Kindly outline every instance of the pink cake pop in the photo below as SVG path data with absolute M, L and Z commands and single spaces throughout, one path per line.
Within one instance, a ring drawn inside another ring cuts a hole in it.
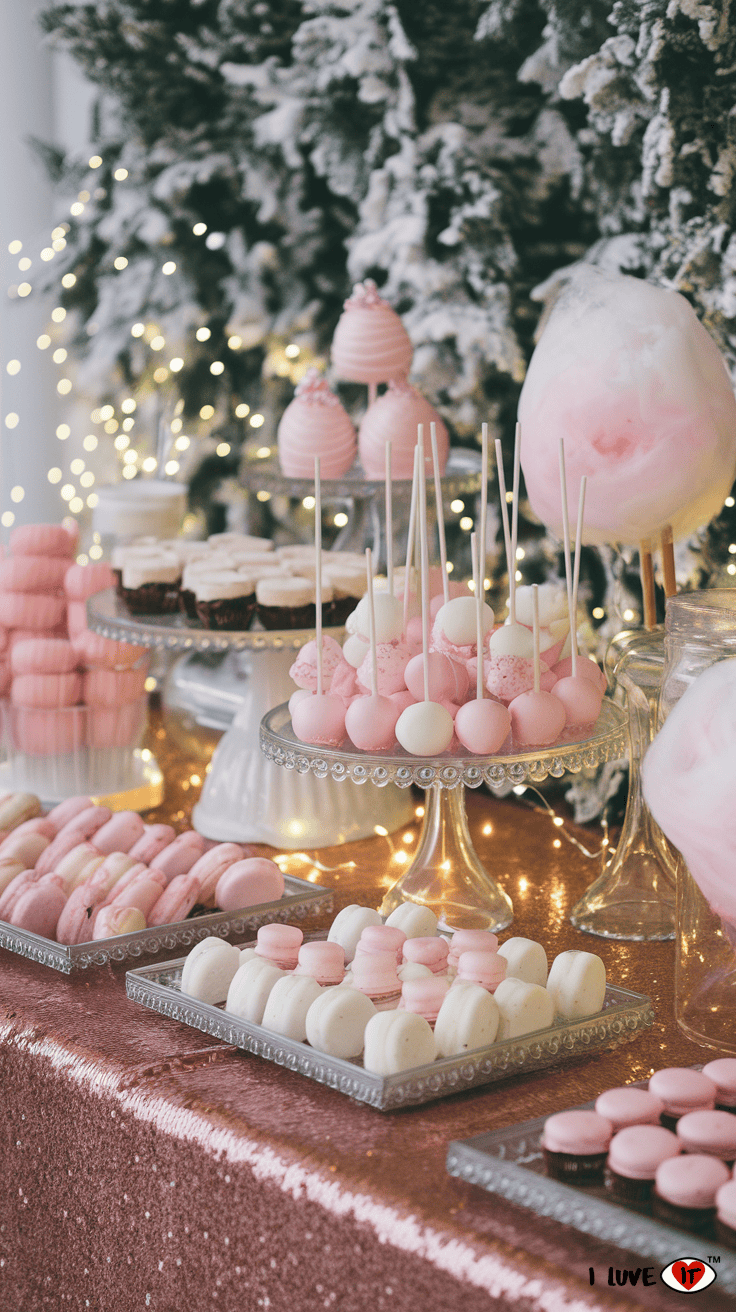
M 494 700 L 485 699 L 483 684 L 484 672 L 483 661 L 479 658 L 476 662 L 476 699 L 460 706 L 454 720 L 455 732 L 462 746 L 472 753 L 482 755 L 491 754 L 498 751 L 507 737 L 510 729 L 510 716 L 505 706 Z M 483 650 L 483 583 L 485 568 L 483 538 L 477 541 L 475 532 L 471 537 L 475 587 L 476 613 L 476 648 L 480 654 Z
M 310 477 L 313 471 L 314 456 L 320 456 L 322 473 L 325 478 L 337 478 L 347 472 L 353 464 L 357 451 L 357 438 L 355 429 L 346 411 L 317 369 L 311 367 L 297 386 L 294 398 L 284 411 L 278 426 L 278 451 L 282 472 L 289 477 Z
M 371 691 L 370 695 L 353 699 L 345 714 L 345 728 L 354 745 L 361 750 L 372 751 L 390 750 L 395 744 L 395 726 L 400 712 L 389 697 L 379 694 L 373 601 L 373 577 L 371 552 L 369 547 L 366 551 L 366 564 L 370 619 Z
M 513 734 L 516 740 L 523 745 L 544 746 L 555 742 L 565 725 L 565 710 L 561 702 L 552 693 L 541 691 L 540 684 L 539 632 L 538 596 L 534 584 L 533 603 L 534 631 L 534 689 L 517 696 L 511 703 L 509 709 Z
M 339 746 L 343 741 L 345 729 L 345 704 L 337 694 L 325 694 L 323 690 L 322 645 L 322 608 L 318 601 L 316 609 L 317 690 L 310 698 L 301 700 L 294 706 L 292 714 L 292 725 L 295 735 L 303 742 L 323 746 Z M 315 491 L 315 578 L 317 599 L 322 595 L 321 493 L 320 458 L 315 456 L 314 463 Z
M 541 521 L 558 534 L 560 525 L 560 503 L 555 488 L 558 438 L 566 436 L 569 486 L 575 488 L 584 474 L 588 476 L 586 543 L 635 543 L 658 536 L 664 526 L 671 525 L 676 539 L 686 537 L 720 511 L 733 482 L 736 465 L 736 401 L 721 354 L 683 296 L 637 279 L 579 266 L 554 306 L 529 366 L 518 407 L 525 438 L 524 475 L 531 506 Z
M 564 444 L 564 439 L 560 439 L 560 476 L 562 507 L 565 563 L 571 643 L 571 675 L 559 679 L 552 690 L 552 694 L 560 700 L 565 710 L 567 724 L 571 726 L 593 724 L 600 712 L 602 695 L 592 681 L 577 672 L 577 604 L 581 545 L 586 485 L 586 476 L 582 478 L 580 488 L 575 553 L 574 576 L 571 568 Z
M 340 378 L 372 385 L 406 377 L 410 370 L 413 353 L 411 342 L 400 318 L 385 299 L 380 296 L 373 281 L 369 279 L 354 286 L 352 295 L 344 304 L 344 310 L 337 324 L 331 347 L 332 363 Z
M 449 451 L 449 438 L 446 427 L 438 413 L 422 395 L 407 383 L 391 381 L 387 391 L 370 405 L 361 421 L 358 438 L 360 459 L 367 478 L 383 478 L 385 462 L 384 450 L 386 441 L 391 439 L 393 448 L 394 477 L 408 480 L 412 475 L 414 437 L 418 425 L 436 424 L 440 471 L 444 473 Z M 431 445 L 423 443 L 425 461 L 431 461 Z
M 406 751 L 415 756 L 433 756 L 444 752 L 450 745 L 453 735 L 453 719 L 447 708 L 431 699 L 429 677 L 429 637 L 428 550 L 426 526 L 426 499 L 425 464 L 421 457 L 423 446 L 423 434 L 420 425 L 417 462 L 419 474 L 418 483 L 418 498 L 421 544 L 421 577 L 424 679 L 424 699 L 406 708 L 399 717 L 396 726 L 396 738 Z

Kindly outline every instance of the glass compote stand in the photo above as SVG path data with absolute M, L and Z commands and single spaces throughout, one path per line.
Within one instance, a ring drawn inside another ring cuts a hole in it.
M 629 787 L 624 823 L 616 851 L 599 877 L 588 889 L 572 910 L 570 920 L 576 928 L 598 936 L 629 941 L 660 941 L 673 938 L 675 929 L 676 856 L 646 806 L 641 791 L 641 761 L 657 729 L 658 701 L 664 663 L 664 628 L 659 625 L 653 629 L 625 631 L 612 640 L 606 660 L 608 672 L 624 695 L 628 714 Z
M 550 748 L 484 757 L 442 756 L 425 760 L 411 756 L 398 747 L 388 754 L 367 754 L 350 747 L 337 749 L 308 746 L 295 737 L 287 704 L 278 706 L 265 715 L 261 725 L 261 748 L 270 760 L 289 771 L 339 782 L 371 783 L 380 789 L 392 783 L 406 789 L 413 783 L 427 791 L 423 827 L 413 862 L 386 894 L 380 909 L 385 916 L 406 900 L 428 905 L 437 915 L 441 929 L 477 928 L 498 932 L 510 924 L 513 917 L 511 901 L 482 864 L 474 848 L 467 825 L 464 790 L 486 784 L 492 789 L 508 784 L 538 783 L 549 775 L 556 777 L 620 758 L 625 749 L 626 714 L 612 703 L 605 700 L 597 724 L 576 738 L 574 734 Z

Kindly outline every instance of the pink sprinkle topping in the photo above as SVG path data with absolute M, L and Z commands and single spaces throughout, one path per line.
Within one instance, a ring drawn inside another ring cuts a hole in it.
M 388 302 L 382 298 L 378 292 L 375 282 L 371 279 L 367 279 L 354 285 L 351 297 L 344 302 L 344 309 L 380 309 L 391 308 Z
M 337 406 L 341 404 L 338 397 L 332 392 L 324 376 L 314 367 L 310 367 L 295 389 L 295 397 L 304 403 L 325 406 Z

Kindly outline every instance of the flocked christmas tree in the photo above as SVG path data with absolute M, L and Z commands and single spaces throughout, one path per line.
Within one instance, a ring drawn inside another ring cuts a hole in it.
M 194 479 L 194 489 L 235 469 L 238 446 L 252 421 L 286 403 L 294 380 L 313 357 L 324 356 L 342 301 L 354 281 L 371 275 L 403 318 L 415 346 L 413 379 L 445 416 L 456 441 L 472 442 L 483 418 L 508 439 L 539 312 L 567 267 L 579 259 L 644 276 L 685 292 L 733 365 L 736 355 L 736 239 L 732 227 L 734 7 L 656 0 L 585 3 L 580 0 L 462 0 L 455 6 L 364 0 L 346 6 L 327 0 L 108 0 L 103 4 L 54 4 L 43 15 L 44 28 L 75 54 L 100 90 L 95 137 L 100 165 L 55 159 L 60 191 L 75 196 L 63 264 L 65 305 L 73 310 L 82 383 L 113 404 L 122 390 L 179 400 L 179 429 L 202 423 L 215 437 Z M 682 568 L 711 581 L 724 570 L 736 525 L 729 507 L 702 540 L 700 562 L 683 552 Z M 555 568 L 556 548 L 537 526 L 526 523 L 524 575 L 533 580 Z M 593 617 L 602 621 L 606 572 L 594 552 L 585 561 Z M 635 603 L 635 571 L 619 560 L 622 609 Z

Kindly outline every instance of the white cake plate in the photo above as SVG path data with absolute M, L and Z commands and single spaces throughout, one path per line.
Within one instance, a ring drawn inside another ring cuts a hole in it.
M 460 757 L 447 754 L 429 759 L 414 758 L 397 746 L 390 754 L 363 753 L 349 745 L 339 749 L 309 746 L 295 737 L 287 704 L 278 706 L 266 715 L 261 726 L 261 746 L 268 759 L 286 770 L 288 779 L 312 774 L 329 786 L 372 783 L 381 791 L 394 784 L 407 790 L 413 783 L 427 791 L 423 827 L 413 862 L 386 894 L 380 909 L 385 917 L 405 900 L 429 906 L 438 917 L 440 929 L 476 928 L 497 932 L 509 926 L 513 917 L 511 900 L 481 863 L 468 832 L 464 787 L 478 788 L 484 782 L 493 789 L 509 784 L 539 783 L 549 775 L 559 777 L 568 772 L 575 773 L 625 755 L 627 716 L 620 708 L 605 699 L 597 723 L 577 735 L 571 730 L 555 746 L 483 757 Z
M 251 663 L 250 676 L 242 679 L 242 694 L 232 723 L 215 748 L 199 801 L 192 812 L 196 829 L 208 838 L 224 841 L 265 843 L 281 849 L 332 846 L 373 835 L 378 827 L 390 833 L 407 824 L 414 816 L 410 796 L 395 786 L 375 795 L 354 785 L 347 788 L 325 785 L 309 775 L 300 774 L 287 778 L 262 755 L 259 743 L 260 720 L 274 706 L 286 700 L 295 689 L 288 672 L 298 650 L 314 635 L 314 630 L 242 631 L 208 630 L 177 614 L 168 616 L 133 616 L 112 589 L 96 594 L 88 603 L 88 627 L 104 636 L 175 654 L 202 652 L 246 652 Z M 337 637 L 343 630 L 328 628 L 325 632 Z

